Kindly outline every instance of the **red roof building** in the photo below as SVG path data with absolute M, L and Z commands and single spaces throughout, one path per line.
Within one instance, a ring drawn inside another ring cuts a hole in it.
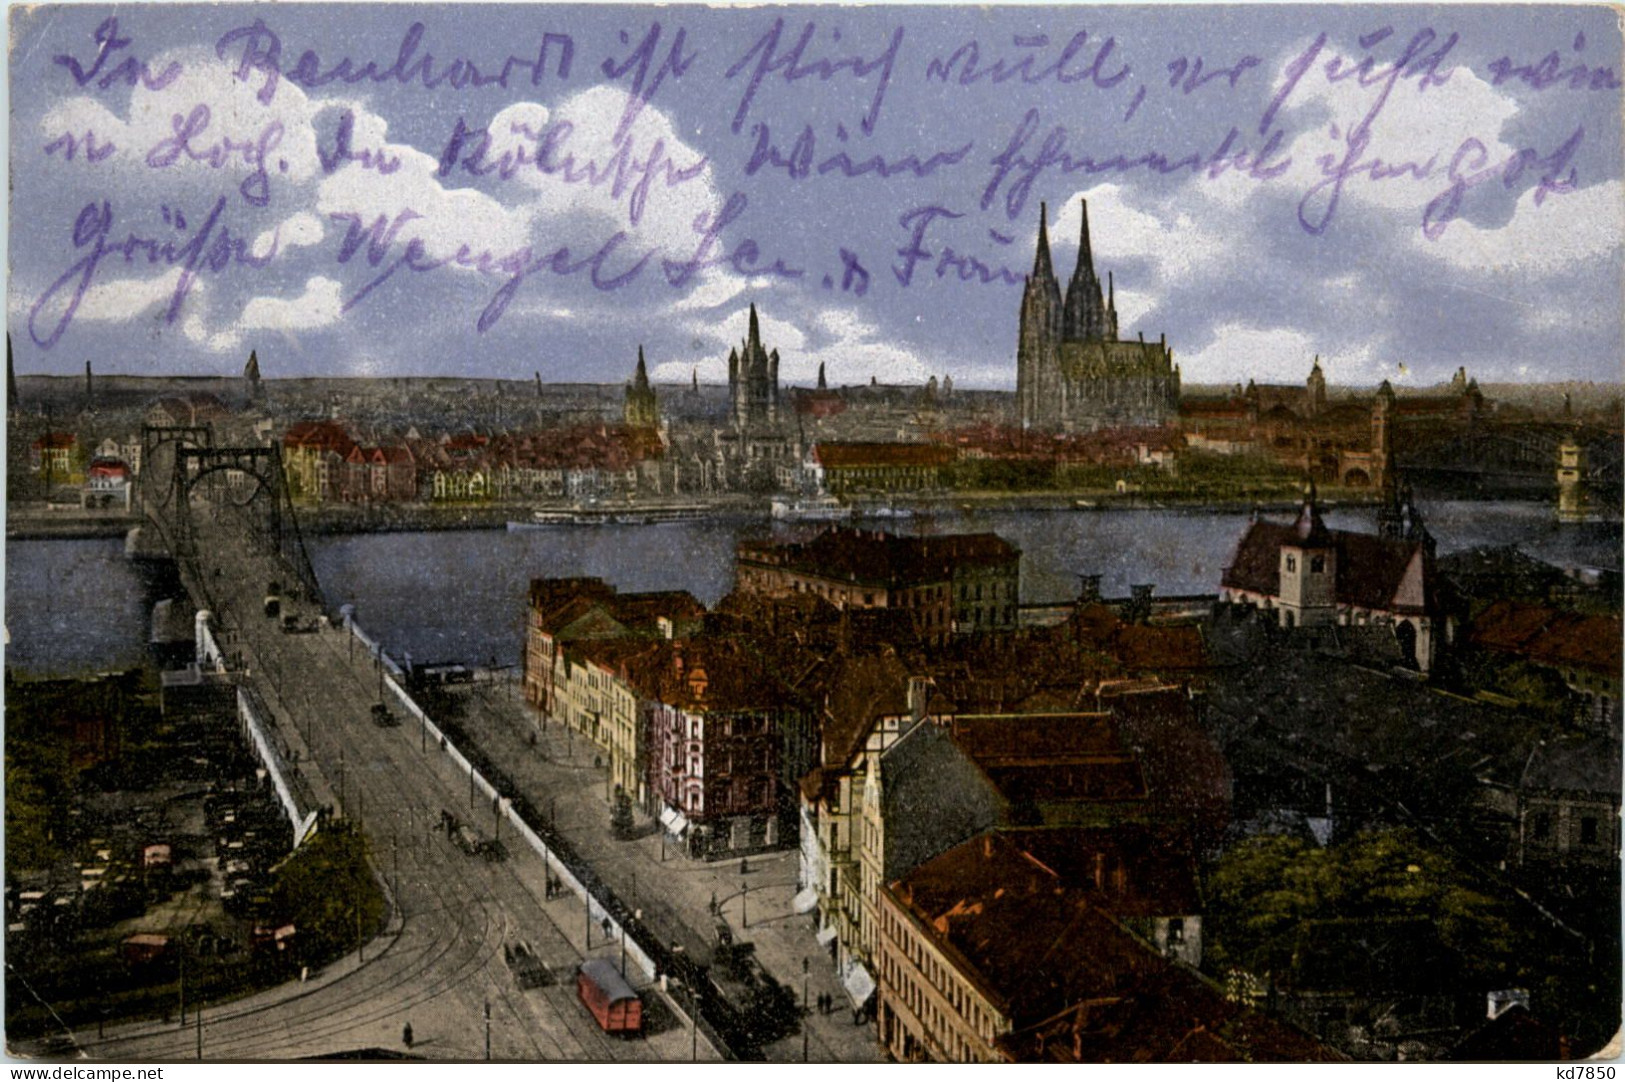
M 1199 975 L 1158 952 L 1200 931 L 1194 877 L 1190 863 L 1169 859 L 1155 838 L 1137 829 L 991 832 L 958 846 L 881 889 L 878 1022 L 881 1041 L 895 1060 L 906 1062 L 1058 1061 L 1063 1062 L 1321 1061 L 1339 1058 L 1310 1037 L 1231 1003 Z

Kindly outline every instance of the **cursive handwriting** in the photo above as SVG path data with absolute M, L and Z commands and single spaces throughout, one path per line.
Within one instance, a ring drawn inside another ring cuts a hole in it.
M 240 82 L 250 82 L 256 73 L 264 79 L 255 97 L 263 104 L 270 104 L 282 79 L 308 90 L 336 81 L 348 84 L 363 82 L 388 83 L 434 89 L 443 85 L 455 89 L 518 85 L 515 73 L 528 72 L 528 87 L 539 87 L 546 78 L 549 48 L 558 46 L 557 78 L 567 80 L 575 47 L 570 35 L 553 32 L 544 33 L 534 58 L 509 55 L 496 71 L 483 71 L 474 60 L 458 57 L 437 66 L 433 54 L 416 55 L 426 29 L 422 22 L 413 22 L 405 33 L 393 64 L 381 69 L 373 59 L 358 64 L 346 55 L 323 71 L 321 57 L 313 50 L 303 51 L 289 71 L 282 68 L 280 38 L 258 18 L 251 25 L 230 30 L 216 42 L 216 55 L 224 61 L 233 48 L 241 48 L 233 76 Z
M 1464 141 L 1453 156 L 1448 169 L 1450 185 L 1424 208 L 1422 223 L 1423 233 L 1430 240 L 1437 240 L 1460 211 L 1463 198 L 1470 189 L 1493 180 L 1500 180 L 1505 188 L 1511 188 L 1525 178 L 1528 171 L 1539 170 L 1539 177 L 1533 198 L 1535 206 L 1540 207 L 1550 194 L 1573 192 L 1577 186 L 1577 173 L 1571 164 L 1584 138 L 1585 128 L 1579 127 L 1561 144 L 1544 157 L 1532 148 L 1521 148 L 1497 163 L 1489 164 L 1490 155 L 1482 142 L 1474 138 Z
M 1285 134 L 1276 128 L 1256 151 L 1242 144 L 1240 131 L 1232 126 L 1215 150 L 1173 156 L 1159 149 L 1098 157 L 1068 150 L 1069 129 L 1056 124 L 1033 153 L 1027 147 L 1041 121 L 1037 108 L 1028 110 L 1002 151 L 992 159 L 993 172 L 981 198 L 981 207 L 988 210 L 1005 184 L 1005 209 L 1010 220 L 1019 217 L 1034 184 L 1052 167 L 1064 175 L 1079 172 L 1088 175 L 1142 171 L 1163 175 L 1185 172 L 1213 179 L 1235 169 L 1256 181 L 1272 180 L 1291 166 L 1291 157 L 1271 161 L 1279 151 Z
M 96 163 L 104 160 L 116 151 L 115 145 L 109 141 L 98 143 L 94 132 L 87 130 L 81 141 L 71 133 L 65 133 L 43 146 L 43 153 L 48 156 L 54 156 L 58 150 L 62 150 L 62 158 L 66 161 L 73 161 L 79 147 L 83 147 L 85 161 Z
M 346 109 L 341 114 L 335 131 L 333 148 L 329 151 L 317 146 L 318 159 L 324 175 L 330 175 L 342 165 L 353 162 L 363 169 L 374 169 L 381 175 L 390 175 L 397 171 L 402 163 L 399 155 L 391 155 L 381 150 L 362 149 L 358 151 L 353 148 L 355 116 L 352 110 Z
M 182 268 L 163 318 L 173 324 L 200 270 L 221 274 L 234 264 L 257 269 L 269 263 L 277 254 L 278 238 L 274 232 L 269 250 L 256 257 L 248 240 L 235 236 L 221 222 L 227 197 L 219 197 L 199 228 L 183 243 L 178 237 L 164 240 L 129 233 L 122 241 L 111 241 L 115 216 L 107 200 L 86 204 L 78 214 L 71 231 L 72 247 L 86 252 L 37 298 L 29 310 L 28 325 L 31 338 L 41 349 L 50 350 L 65 334 L 104 260 L 122 254 L 125 263 L 135 263 L 142 256 L 147 264 Z M 40 322 L 65 297 L 60 313 L 42 337 Z M 172 218 L 166 206 L 163 216 L 181 230 L 186 230 L 185 216 L 178 212 Z
M 878 154 L 854 162 L 843 149 L 817 160 L 816 138 L 810 124 L 805 126 L 787 154 L 772 141 L 769 125 L 757 122 L 752 129 L 756 142 L 745 168 L 746 176 L 754 176 L 765 167 L 782 169 L 790 179 L 800 180 L 815 174 L 822 176 L 831 173 L 844 177 L 871 175 L 885 180 L 900 174 L 926 178 L 942 167 L 956 164 L 967 156 L 974 145 L 971 141 L 952 149 L 934 152 L 923 161 L 916 155 L 908 155 L 888 161 Z M 844 125 L 837 124 L 836 137 L 844 144 L 849 137 Z
M 626 105 L 613 136 L 618 140 L 625 137 L 645 105 L 653 98 L 668 76 L 674 79 L 683 77 L 696 58 L 696 53 L 684 54 L 686 31 L 678 28 L 668 53 L 651 75 L 650 69 L 662 32 L 661 24 L 656 20 L 635 49 L 620 63 L 611 58 L 605 60 L 599 69 L 608 79 L 620 79 L 631 72 L 632 78 Z M 629 35 L 623 29 L 618 36 L 623 44 L 630 44 Z
M 1535 64 L 1517 64 L 1507 56 L 1502 56 L 1489 64 L 1492 86 L 1499 86 L 1509 81 L 1516 81 L 1538 91 L 1564 86 L 1572 90 L 1618 90 L 1622 84 L 1611 68 L 1589 66 L 1581 61 L 1565 68 L 1563 59 L 1555 49 Z M 1586 48 L 1586 40 L 1583 33 L 1577 33 L 1571 48 L 1576 54 Z
M 359 255 L 369 267 L 382 269 L 344 302 L 341 311 L 348 312 L 402 270 L 419 274 L 451 267 L 505 279 L 486 304 L 475 322 L 480 334 L 496 326 L 526 279 L 543 271 L 561 278 L 585 274 L 594 288 L 605 292 L 619 289 L 638 279 L 656 256 L 656 250 L 623 251 L 629 240 L 627 232 L 618 230 L 590 254 L 577 255 L 566 244 L 544 251 L 527 242 L 500 253 L 460 242 L 452 256 L 433 258 L 420 236 L 402 237 L 402 229 L 424 217 L 410 207 L 391 216 L 377 215 L 369 223 L 357 212 L 334 212 L 329 219 L 347 227 L 336 254 L 336 262 L 347 265 Z M 699 238 L 693 253 L 684 260 L 661 260 L 661 268 L 669 284 L 681 288 L 707 267 L 725 264 L 744 276 L 770 274 L 797 278 L 803 273 L 778 262 L 761 267 L 759 246 L 753 239 L 741 240 L 727 255 L 720 252 L 720 233 L 743 213 L 747 199 L 736 192 L 717 215 L 702 215 L 692 226 Z
M 1020 284 L 1024 280 L 1022 275 L 1006 266 L 993 266 L 974 256 L 964 255 L 945 245 L 937 252 L 925 247 L 926 234 L 931 225 L 939 220 L 951 221 L 965 216 L 941 206 L 929 205 L 908 210 L 899 219 L 899 225 L 910 234 L 904 246 L 895 251 L 901 261 L 893 265 L 892 272 L 901 286 L 908 287 L 913 281 L 916 270 L 920 265 L 935 259 L 935 275 L 943 279 L 952 271 L 960 281 L 974 281 L 980 283 Z M 990 230 L 989 235 L 996 243 L 1007 246 L 1014 243 L 1014 238 Z
M 746 277 L 767 274 L 788 279 L 799 279 L 805 274 L 804 269 L 789 266 L 777 259 L 767 266 L 761 265 L 761 255 L 758 243 L 752 238 L 742 239 L 730 252 L 722 253 L 721 233 L 743 214 L 748 205 L 748 198 L 742 193 L 733 191 L 717 214 L 703 213 L 693 224 L 693 230 L 700 236 L 695 250 L 687 260 L 664 259 L 660 267 L 669 285 L 680 288 L 690 283 L 704 270 L 716 266 L 729 266 L 737 273 Z
M 1167 65 L 1170 87 L 1180 89 L 1186 96 L 1212 82 L 1222 79 L 1227 81 L 1229 89 L 1235 89 L 1240 79 L 1246 72 L 1262 63 L 1260 58 L 1245 54 L 1232 67 L 1205 70 L 1203 57 L 1178 57 Z
M 240 184 L 239 190 L 246 202 L 255 206 L 266 206 L 270 200 L 269 176 L 266 166 L 269 155 L 281 144 L 285 128 L 279 119 L 268 122 L 255 139 L 239 140 L 223 135 L 213 142 L 198 146 L 193 142 L 210 128 L 212 115 L 208 105 L 199 103 L 187 114 L 172 114 L 171 134 L 153 146 L 146 156 L 146 165 L 156 169 L 166 168 L 183 159 L 207 164 L 211 169 L 221 169 L 238 156 L 252 171 Z M 287 172 L 287 161 L 278 159 L 279 172 Z
M 460 243 L 454 255 L 439 259 L 431 258 L 422 237 L 410 237 L 396 255 L 396 242 L 402 227 L 423 217 L 408 207 L 390 218 L 380 214 L 368 225 L 357 212 L 334 212 L 329 219 L 347 225 L 335 261 L 347 265 L 359 252 L 370 267 L 384 269 L 344 302 L 340 311 L 347 313 L 402 269 L 420 274 L 450 267 L 468 269 L 485 276 L 506 276 L 507 281 L 495 292 L 476 321 L 477 330 L 483 334 L 498 322 L 526 277 L 545 270 L 559 276 L 571 276 L 586 271 L 595 289 L 614 290 L 636 278 L 652 256 L 646 252 L 617 274 L 605 269 L 626 239 L 625 231 L 617 231 L 592 254 L 577 259 L 566 245 L 543 254 L 527 243 L 500 254 L 485 249 L 475 251 L 468 243 Z
M 66 68 L 78 86 L 83 87 L 94 83 L 97 89 L 105 90 L 120 84 L 129 87 L 141 86 L 150 91 L 162 90 L 178 78 L 183 68 L 178 62 L 171 62 L 160 72 L 155 74 L 150 65 L 132 56 L 125 58 L 109 70 L 103 71 L 113 54 L 131 45 L 134 39 L 118 37 L 118 20 L 110 16 L 99 25 L 92 35 L 98 47 L 94 60 L 88 69 L 71 55 L 56 55 L 52 63 Z
M 903 26 L 896 27 L 883 51 L 868 61 L 856 55 L 836 60 L 804 58 L 818 27 L 811 21 L 806 23 L 799 38 L 782 55 L 778 52 L 785 19 L 776 18 L 769 30 L 726 72 L 726 78 L 733 79 L 749 68 L 751 72 L 731 125 L 733 133 L 740 133 L 757 90 L 768 75 L 779 73 L 787 85 L 814 76 L 825 82 L 843 72 L 850 72 L 855 78 L 866 79 L 875 72 L 879 73 L 871 103 L 859 124 L 867 135 L 874 131 L 904 36 Z M 834 42 L 840 42 L 840 32 L 837 28 L 831 35 Z
M 1072 66 L 1091 38 L 1086 30 L 1073 34 L 1057 57 L 1046 65 L 1035 67 L 1039 59 L 1035 52 L 1050 46 L 1048 35 L 1013 35 L 1012 42 L 1015 49 L 1036 51 L 1016 58 L 996 57 L 988 66 L 982 66 L 981 45 L 977 39 L 972 39 L 959 46 L 946 58 L 934 57 L 926 64 L 926 80 L 953 81 L 962 86 L 969 86 L 985 80 L 996 85 L 1015 79 L 1029 85 L 1050 81 L 1064 85 L 1090 80 L 1096 88 L 1109 89 L 1129 77 L 1131 70 L 1126 64 L 1108 76 L 1101 70 L 1109 63 L 1116 44 L 1115 37 L 1107 37 L 1096 49 L 1089 63 Z
M 598 188 L 608 185 L 611 199 L 618 200 L 627 195 L 628 222 L 638 225 L 656 178 L 660 178 L 667 190 L 701 178 L 709 162 L 703 156 L 680 165 L 669 156 L 664 139 L 656 138 L 642 158 L 637 155 L 636 142 L 630 135 L 616 139 L 610 159 L 600 162 L 590 158 L 578 159 L 567 147 L 575 128 L 569 120 L 553 121 L 539 131 L 520 123 L 511 124 L 509 134 L 520 136 L 526 143 L 492 156 L 489 130 L 470 128 L 460 116 L 439 159 L 438 175 L 445 178 L 458 168 L 475 177 L 495 173 L 500 180 L 508 180 L 525 168 L 558 179 L 563 183 Z

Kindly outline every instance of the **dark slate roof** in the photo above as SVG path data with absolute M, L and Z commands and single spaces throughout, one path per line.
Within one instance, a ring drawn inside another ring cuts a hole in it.
M 1531 754 L 1522 779 L 1523 787 L 1535 789 L 1610 794 L 1618 801 L 1621 791 L 1621 747 L 1617 736 L 1592 735 L 1561 738 L 1538 744 Z
M 1425 547 L 1419 540 L 1388 540 L 1375 535 L 1339 530 L 1325 530 L 1324 541 L 1318 541 L 1336 550 L 1337 601 L 1373 609 L 1392 609 L 1410 564 Z M 1262 521 L 1251 523 L 1222 579 L 1223 587 L 1279 597 L 1279 561 L 1281 547 L 1307 544 L 1297 524 Z M 1433 575 L 1425 574 L 1420 604 L 1405 605 L 1407 609 L 1435 610 L 1440 603 Z

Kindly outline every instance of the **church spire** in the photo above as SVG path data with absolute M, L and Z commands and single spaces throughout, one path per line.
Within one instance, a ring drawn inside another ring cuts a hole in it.
M 1053 279 L 1054 275 L 1051 261 L 1049 240 L 1047 233 L 1047 203 L 1041 203 L 1041 210 L 1038 237 L 1033 276 L 1038 279 Z
M 1081 222 L 1079 260 L 1080 266 L 1087 265 L 1093 274 L 1093 261 L 1088 218 L 1087 199 L 1081 199 Z
M 824 362 L 821 362 L 817 374 L 817 390 L 827 390 L 825 366 Z
M 755 304 L 752 301 L 749 311 L 749 322 L 747 342 L 747 358 L 753 357 L 760 349 L 760 332 L 758 316 Z
M 1077 262 L 1066 293 L 1063 323 L 1063 335 L 1066 340 L 1098 340 L 1115 337 L 1102 289 L 1094 268 L 1088 222 L 1087 201 L 1082 199 L 1079 251 Z
M 649 389 L 649 383 L 642 344 L 638 348 L 638 358 L 634 378 L 634 387 L 641 391 Z

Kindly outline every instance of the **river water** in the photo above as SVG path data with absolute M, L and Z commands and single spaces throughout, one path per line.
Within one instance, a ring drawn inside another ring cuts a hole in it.
M 306 540 L 315 569 L 331 604 L 354 603 L 360 623 L 397 655 L 409 651 L 415 661 L 516 664 L 521 654 L 528 580 L 539 576 L 597 575 L 625 590 L 686 589 L 710 606 L 731 588 L 734 544 L 743 536 L 761 534 L 765 523 L 699 521 L 642 526 L 563 526 L 521 531 L 455 531 L 312 537 Z M 1034 604 L 1075 597 L 1078 574 L 1099 573 L 1107 596 L 1125 596 L 1131 583 L 1154 583 L 1159 594 L 1212 593 L 1249 519 L 1245 513 L 1161 510 L 1052 512 L 964 512 L 872 523 L 899 532 L 995 531 L 1023 550 L 1021 600 Z M 8 542 L 6 553 L 7 664 L 29 674 L 88 671 L 137 664 L 143 659 L 151 603 L 167 588 L 125 561 L 119 541 Z M 1439 501 L 1420 504 L 1442 554 L 1484 544 L 1516 544 L 1532 555 L 1566 567 L 1620 565 L 1620 527 L 1557 527 L 1549 503 Z M 1333 527 L 1374 530 L 1370 508 L 1328 513 Z M 817 527 L 776 528 L 785 537 Z

